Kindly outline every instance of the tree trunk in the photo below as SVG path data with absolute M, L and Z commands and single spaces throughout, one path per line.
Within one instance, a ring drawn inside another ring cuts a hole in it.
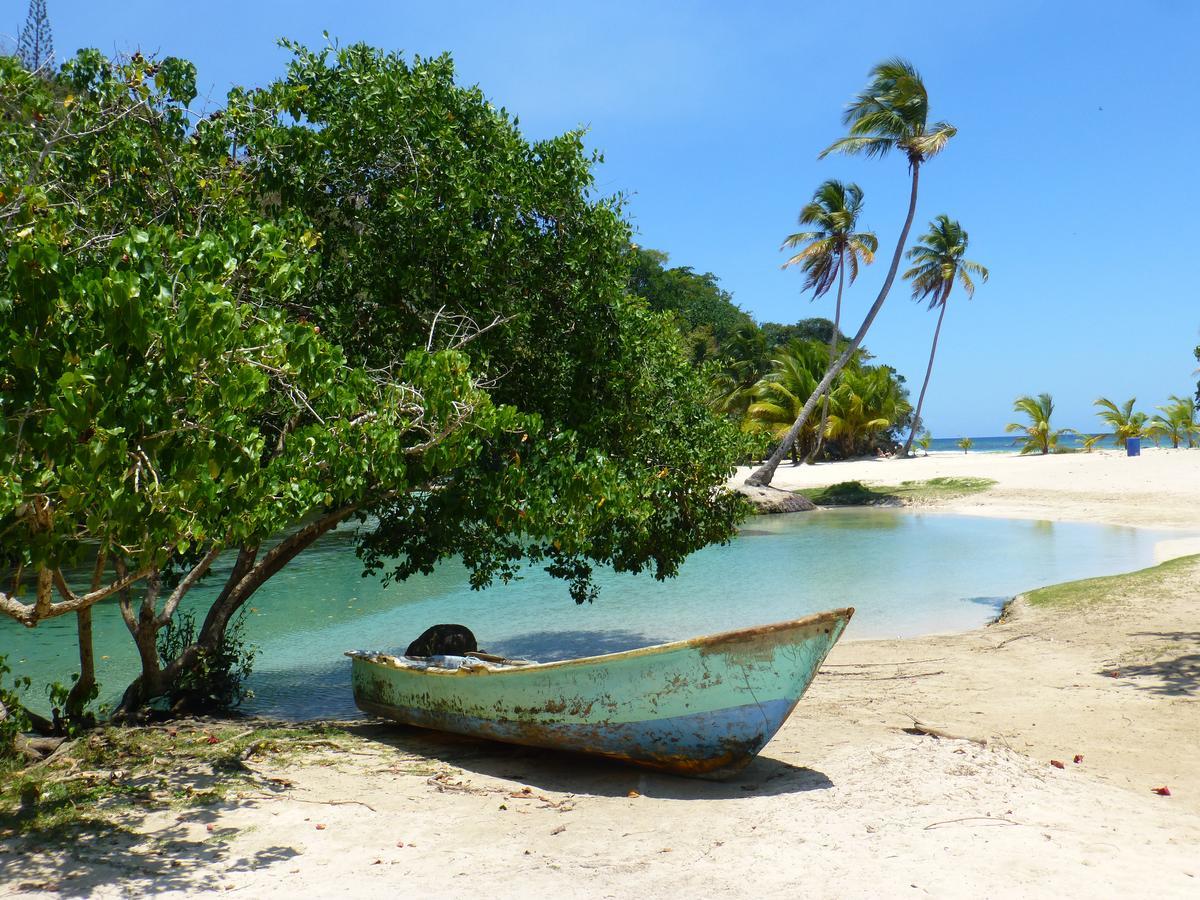
M 832 368 L 836 360 L 837 341 L 840 334 L 840 313 L 842 302 L 844 282 L 845 260 L 845 246 L 840 249 L 838 291 L 836 296 L 834 325 L 830 340 L 829 355 L 829 367 Z M 821 419 L 814 448 L 805 461 L 809 464 L 813 464 L 822 449 L 827 423 L 831 391 L 831 387 L 824 394 Z
M 919 177 L 919 162 L 912 164 L 910 201 L 906 219 L 898 240 L 891 264 L 880 292 L 850 344 L 825 375 L 802 409 L 799 416 L 781 443 L 762 466 L 746 479 L 746 484 L 753 486 L 766 486 L 770 484 L 780 462 L 787 453 L 816 407 L 821 397 L 858 349 L 887 297 L 895 278 L 915 214 Z
M 928 364 L 910 432 L 901 454 L 901 458 L 909 457 L 914 439 L 921 422 L 921 414 L 926 393 L 930 379 L 940 332 L 946 309 L 951 283 L 947 283 L 947 287 L 942 294 L 940 305 L 941 307 L 936 325 Z
M 92 618 L 92 607 L 88 606 L 76 611 L 77 621 L 77 629 L 80 669 L 79 677 L 69 692 L 66 702 L 66 713 L 69 718 L 76 718 L 84 709 L 96 684 L 94 662 Z

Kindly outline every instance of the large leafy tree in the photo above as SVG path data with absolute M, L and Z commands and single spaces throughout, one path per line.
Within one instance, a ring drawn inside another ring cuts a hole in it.
M 792 427 L 769 459 L 746 480 L 750 485 L 769 485 L 778 465 L 816 407 L 822 395 L 861 344 L 887 297 L 896 276 L 915 214 L 920 172 L 924 163 L 941 152 L 958 130 L 945 122 L 930 122 L 927 90 L 921 77 L 911 63 L 894 57 L 877 65 L 871 71 L 868 85 L 847 108 L 843 119 L 850 132 L 822 152 L 822 157 L 831 153 L 861 154 L 870 157 L 883 157 L 894 151 L 902 153 L 907 161 L 911 183 L 908 210 L 884 281 L 876 298 L 855 335 L 825 375 L 798 415 Z
M 969 237 L 958 221 L 941 214 L 930 223 L 930 228 L 906 254 L 915 264 L 902 275 L 911 282 L 913 299 L 918 302 L 927 302 L 930 310 L 939 310 L 926 371 L 920 392 L 912 426 L 900 456 L 908 457 L 921 422 L 921 412 L 929 383 L 948 300 L 956 280 L 968 298 L 972 298 L 975 290 L 974 277 L 985 283 L 990 275 L 986 267 L 965 258 Z
M 1070 429 L 1053 429 L 1051 423 L 1054 407 L 1053 398 L 1049 393 L 1043 393 L 1035 397 L 1028 395 L 1021 395 L 1014 403 L 1014 411 L 1024 415 L 1028 421 L 1009 423 L 1004 430 L 1009 433 L 1018 433 L 1022 435 L 1021 455 L 1037 453 L 1044 455 L 1049 454 L 1057 448 L 1061 438 L 1065 435 L 1075 433 Z
M 863 193 L 857 184 L 828 180 L 817 189 L 811 201 L 802 208 L 797 222 L 812 229 L 791 234 L 784 240 L 783 247 L 797 251 L 784 263 L 784 267 L 798 265 L 804 275 L 804 289 L 812 292 L 814 300 L 826 295 L 836 281 L 835 313 L 829 341 L 829 369 L 835 363 L 840 333 L 841 311 L 847 269 L 851 286 L 857 278 L 861 264 L 870 264 L 878 247 L 877 237 L 871 232 L 856 231 L 863 204 Z M 807 458 L 811 462 L 819 454 L 828 416 L 829 396 L 826 390 L 816 444 Z
M 629 234 L 617 201 L 594 196 L 590 158 L 576 133 L 532 144 L 476 89 L 457 86 L 449 58 L 413 61 L 358 46 L 315 54 L 297 46 L 286 77 L 262 90 L 235 90 L 225 109 L 192 125 L 195 70 L 178 59 L 115 65 L 95 53 L 83 53 L 52 86 L 1 60 L 0 323 L 6 350 L 0 357 L 0 549 L 8 572 L 0 610 L 29 625 L 63 614 L 85 615 L 96 601 L 115 594 L 142 657 L 142 672 L 121 705 L 132 712 L 220 646 L 230 620 L 260 586 L 323 534 L 351 517 L 378 517 L 360 545 L 367 567 L 406 576 L 460 553 L 477 585 L 512 576 L 531 558 L 567 580 L 577 601 L 589 598 L 594 564 L 670 576 L 690 551 L 730 536 L 743 507 L 721 488 L 741 443 L 734 429 L 707 411 L 702 379 L 680 354 L 672 326 L 626 293 Z M 157 658 L 155 635 L 223 553 L 234 556 L 194 642 L 171 661 Z M 96 574 L 88 585 L 73 585 L 65 572 L 86 561 Z

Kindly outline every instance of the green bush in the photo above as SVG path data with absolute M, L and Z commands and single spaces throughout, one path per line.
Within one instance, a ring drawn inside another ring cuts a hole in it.
M 7 657 L 0 655 L 0 762 L 16 757 L 16 737 L 29 726 L 17 691 L 28 689 L 30 682 L 29 678 L 15 678 L 11 687 L 4 685 L 5 677 L 12 671 L 7 664 Z
M 231 621 L 218 648 L 214 651 L 202 652 L 198 664 L 175 680 L 165 699 L 170 709 L 197 713 L 229 711 L 254 694 L 245 687 L 245 681 L 251 673 L 257 648 L 246 644 L 243 635 L 245 611 Z M 189 611 L 179 615 L 169 623 L 159 635 L 157 649 L 163 664 L 167 665 L 194 642 L 197 632 L 194 614 Z

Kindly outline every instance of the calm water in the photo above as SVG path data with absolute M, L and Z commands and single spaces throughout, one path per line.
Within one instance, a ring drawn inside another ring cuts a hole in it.
M 999 436 L 972 437 L 973 443 L 970 453 L 1018 453 L 1020 444 L 1016 439 L 1018 435 L 1008 434 Z M 957 444 L 959 437 L 949 438 L 932 438 L 930 445 L 930 452 L 948 452 L 963 453 Z M 1083 439 L 1090 436 L 1085 434 L 1072 434 L 1062 436 L 1059 443 L 1062 448 L 1079 449 L 1083 447 Z M 1117 445 L 1110 437 L 1097 443 L 1098 448 L 1111 449 Z
M 837 606 L 857 607 L 848 638 L 905 636 L 973 628 L 994 617 L 1003 601 L 1026 588 L 1089 576 L 1129 571 L 1152 564 L 1154 543 L 1177 534 L 1101 525 L 992 519 L 872 509 L 755 518 L 731 545 L 706 549 L 686 561 L 679 579 L 661 584 L 649 577 L 601 574 L 602 593 L 595 604 L 576 607 L 560 583 L 536 569 L 517 583 L 471 592 L 461 565 L 447 564 L 431 576 L 385 587 L 378 579 L 363 579 L 349 533 L 334 534 L 296 560 L 255 596 L 247 618 L 246 637 L 260 648 L 247 711 L 296 718 L 353 715 L 344 648 L 401 650 L 430 623 L 459 621 L 473 629 L 484 648 L 516 656 L 550 659 L 614 651 L 721 630 L 787 619 Z M 62 617 L 28 631 L 9 621 L 0 622 L 0 648 L 17 674 L 29 674 L 37 685 L 75 665 L 74 617 Z M 136 671 L 136 654 L 114 604 L 102 604 L 95 615 L 98 674 L 107 695 L 116 695 Z

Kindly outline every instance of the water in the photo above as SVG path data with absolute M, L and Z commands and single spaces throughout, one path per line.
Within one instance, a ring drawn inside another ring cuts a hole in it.
M 362 579 L 349 532 L 334 533 L 292 563 L 254 597 L 246 617 L 246 637 L 261 649 L 250 684 L 257 696 L 243 707 L 250 712 L 295 718 L 354 715 L 344 648 L 401 650 L 430 623 L 460 622 L 472 628 L 486 650 L 546 660 L 621 650 L 663 641 L 791 618 L 839 606 L 857 607 L 848 638 L 892 637 L 971 629 L 994 617 L 1004 600 L 1025 589 L 1077 578 L 1135 570 L 1152 564 L 1154 543 L 1179 534 L 1102 525 L 992 519 L 871 508 L 755 518 L 729 546 L 707 548 L 686 561 L 679 578 L 662 584 L 649 577 L 601 573 L 601 596 L 594 605 L 573 605 L 563 584 L 534 569 L 517 583 L 471 592 L 462 565 L 444 564 L 431 576 L 385 586 L 377 579 Z M 9 620 L 0 622 L 0 648 L 18 675 L 31 675 L 39 693 L 29 700 L 44 709 L 44 682 L 75 669 L 74 619 L 68 615 L 27 631 Z M 95 617 L 98 676 L 110 702 L 137 671 L 133 644 L 113 603 L 99 605 Z M 190 601 L 198 609 L 219 587 L 214 582 Z
M 1000 436 L 972 437 L 973 445 L 969 453 L 1018 453 L 1021 445 L 1020 435 L 1007 434 Z M 932 438 L 930 445 L 930 452 L 963 452 L 958 445 L 959 437 L 952 438 Z M 1060 437 L 1059 446 L 1066 449 L 1082 449 L 1084 439 L 1091 436 L 1086 434 L 1069 434 Z M 1116 445 L 1110 436 L 1095 445 L 1100 448 L 1112 448 Z M 914 452 L 921 452 L 914 448 Z

